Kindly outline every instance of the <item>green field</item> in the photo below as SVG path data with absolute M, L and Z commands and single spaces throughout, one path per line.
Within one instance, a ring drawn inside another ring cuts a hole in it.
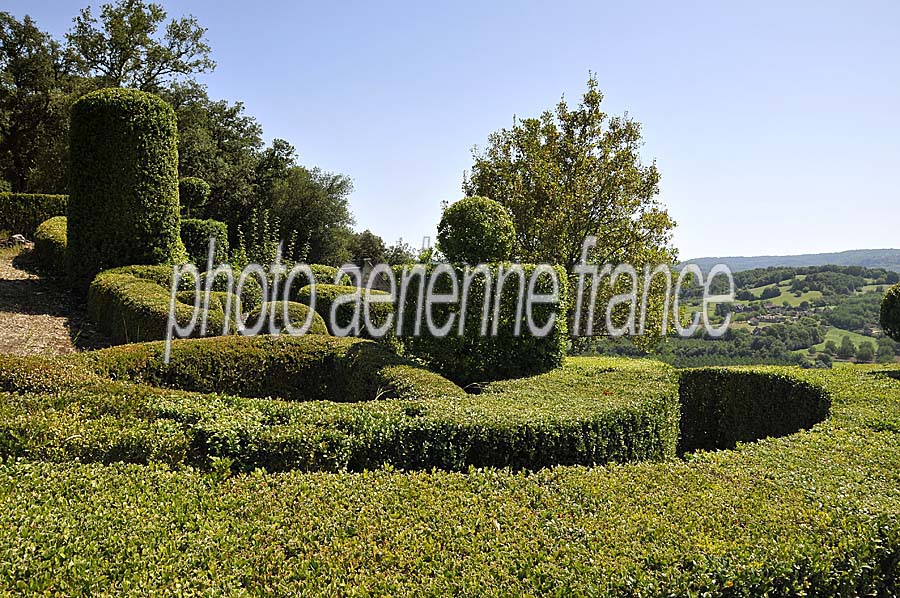
M 807 301 L 811 303 L 816 300 L 824 298 L 821 291 L 812 291 L 804 293 L 798 297 L 793 293 L 789 291 L 790 287 L 786 284 L 780 284 L 781 295 L 771 299 L 765 300 L 779 306 L 786 302 L 793 307 L 798 307 L 803 301 Z M 773 285 L 768 285 L 749 289 L 756 297 L 760 297 L 764 289 Z M 750 302 L 744 301 L 736 301 L 739 303 L 747 304 Z
M 863 342 L 877 343 L 877 339 L 853 332 L 831 327 L 829 327 L 825 337 L 825 341 L 819 344 L 814 346 L 817 350 L 822 351 L 826 343 L 830 340 L 839 346 L 845 336 L 849 336 L 852 342 L 858 347 Z

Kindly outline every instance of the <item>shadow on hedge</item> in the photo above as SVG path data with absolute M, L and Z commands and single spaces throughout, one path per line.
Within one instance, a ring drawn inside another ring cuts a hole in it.
M 681 407 L 680 434 L 677 452 L 681 455 L 700 450 L 732 449 L 740 442 L 753 442 L 764 438 L 786 436 L 811 427 L 827 418 L 830 412 L 831 398 L 824 388 L 796 378 L 779 369 L 756 371 L 733 368 L 684 369 L 679 376 L 679 394 Z

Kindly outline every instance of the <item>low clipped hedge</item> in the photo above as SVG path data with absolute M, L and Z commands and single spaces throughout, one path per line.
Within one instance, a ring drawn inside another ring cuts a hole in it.
M 181 239 L 189 257 L 189 261 L 197 266 L 201 270 L 205 270 L 208 262 L 209 242 L 211 238 L 215 238 L 215 250 L 212 263 L 215 265 L 227 262 L 229 253 L 228 232 L 227 225 L 223 222 L 210 219 L 206 220 L 192 219 L 182 219 L 180 230 Z
M 538 327 L 547 323 L 552 314 L 557 314 L 549 334 L 542 336 L 529 335 L 524 308 L 518 336 L 516 330 L 519 291 L 518 275 L 513 274 L 505 281 L 499 301 L 498 318 L 494 318 L 497 279 L 501 267 L 508 271 L 511 264 L 492 264 L 488 266 L 492 284 L 488 286 L 484 275 L 475 276 L 470 284 L 463 335 L 458 334 L 459 306 L 453 303 L 433 305 L 434 324 L 440 328 L 451 316 L 456 318 L 450 333 L 443 337 L 430 335 L 423 315 L 420 331 L 416 334 L 415 323 L 420 289 L 425 293 L 435 271 L 430 268 L 424 276 L 411 276 L 406 295 L 396 309 L 400 331 L 398 335 L 406 351 L 427 363 L 431 368 L 461 385 L 477 384 L 497 380 L 527 376 L 551 370 L 563 363 L 568 342 L 566 314 L 568 284 L 565 272 L 561 267 L 553 267 L 558 285 L 556 302 L 537 304 L 533 310 L 533 318 Z M 488 296 L 491 333 L 496 320 L 497 334 L 481 334 L 482 316 L 486 292 Z M 435 294 L 450 293 L 450 277 L 440 273 L 434 285 Z M 536 293 L 549 294 L 552 290 L 549 274 L 537 277 Z M 526 292 L 530 278 L 538 266 L 522 264 Z M 399 289 L 405 268 L 397 267 L 394 271 Z M 462 288 L 464 278 L 463 269 L 455 267 L 456 278 Z
M 300 337 L 228 337 L 173 341 L 169 364 L 163 362 L 164 343 L 129 345 L 71 357 L 98 378 L 80 386 L 64 385 L 50 393 L 26 393 L 6 404 L 0 415 L 0 455 L 54 460 L 164 462 L 208 468 L 225 458 L 234 470 L 361 470 L 390 465 L 398 468 L 463 470 L 471 466 L 505 466 L 527 470 L 560 464 L 588 464 L 672 458 L 677 434 L 677 390 L 673 370 L 652 361 L 617 365 L 608 360 L 583 358 L 533 384 L 556 391 L 528 396 L 498 387 L 473 397 L 443 378 L 400 357 L 381 344 L 361 339 L 311 335 Z M 225 395 L 196 394 L 197 389 L 230 393 Z M 8 374 L 0 367 L 0 386 Z
M 753 441 L 761 438 L 783 436 L 804 429 L 808 429 L 826 418 L 830 408 L 830 398 L 824 388 L 799 379 L 790 372 L 757 368 L 708 368 L 681 370 L 679 387 L 681 414 L 679 451 L 683 453 L 698 450 L 732 448 L 739 442 Z
M 101 272 L 94 280 L 89 289 L 87 303 L 88 316 L 113 343 L 126 343 L 166 339 L 170 305 L 172 266 L 128 266 Z M 209 298 L 207 334 L 221 334 L 226 320 L 225 305 L 228 299 L 228 293 L 212 292 Z M 176 295 L 175 316 L 179 325 L 186 326 L 192 319 L 195 293 L 193 282 L 186 279 L 181 283 L 181 291 Z M 231 322 L 228 329 L 235 330 L 235 324 Z M 199 321 L 195 334 L 199 334 Z
M 30 239 L 34 236 L 39 226 L 45 221 L 58 216 L 65 216 L 67 207 L 68 196 L 60 195 L 10 193 L 0 193 L 0 231 L 6 231 L 12 234 L 21 234 Z
M 61 275 L 65 274 L 67 266 L 67 224 L 65 216 L 58 216 L 44 221 L 37 229 L 34 238 L 34 255 L 43 268 L 56 275 Z
M 280 301 L 265 303 L 251 311 L 247 319 L 247 326 L 252 329 L 261 325 L 260 334 L 269 334 L 273 329 L 280 333 L 289 333 L 288 325 L 296 329 L 303 327 L 310 316 L 310 307 L 300 303 Z M 318 313 L 313 312 L 310 323 L 305 333 L 325 335 L 329 334 L 325 321 Z
M 374 329 L 378 329 L 385 325 L 392 316 L 394 309 L 392 303 L 380 303 L 367 301 L 369 297 L 374 295 L 387 296 L 387 292 L 346 285 L 322 284 L 317 283 L 314 288 L 315 292 L 314 310 L 323 318 L 331 334 L 346 336 L 350 335 L 365 338 L 374 338 L 366 325 L 366 309 L 368 309 L 369 319 Z M 308 305 L 312 304 L 312 288 L 307 284 L 292 294 L 295 301 Z M 345 298 L 359 293 L 359 301 L 342 301 L 335 311 L 335 316 L 332 320 L 332 308 L 339 298 Z M 350 328 L 357 312 L 358 330 L 340 334 L 344 330 Z M 392 336 L 390 326 L 385 336 Z
M 152 593 L 170 591 L 213 594 L 233 592 L 302 595 L 368 594 L 383 595 L 882 596 L 896 595 L 900 570 L 900 383 L 869 367 L 810 372 L 765 367 L 761 374 L 788 377 L 825 390 L 832 401 L 831 417 L 807 431 L 718 451 L 701 451 L 683 459 L 602 467 L 556 467 L 529 473 L 494 469 L 404 472 L 391 468 L 360 472 L 229 475 L 227 459 L 212 462 L 211 472 L 166 465 L 74 463 L 72 454 L 85 454 L 115 440 L 123 455 L 156 430 L 158 454 L 177 449 L 188 453 L 197 445 L 188 423 L 179 428 L 170 419 L 134 418 L 130 434 L 100 432 L 123 409 L 166 409 L 174 415 L 187 394 L 107 382 L 105 399 L 96 391 L 79 404 L 68 400 L 87 374 L 70 367 L 56 387 L 46 378 L 47 361 L 31 358 L 11 369 L 36 371 L 10 382 L 10 366 L 0 359 L 5 456 L 26 456 L 0 464 L 0 588 L 23 593 Z M 182 420 L 209 431 L 200 402 L 191 418 L 181 411 Z M 284 413 L 270 401 L 267 417 L 254 420 L 256 425 L 283 421 Z M 80 438 L 66 442 L 76 415 L 83 421 Z M 598 367 L 616 380 L 615 360 Z M 218 435 L 222 448 L 242 437 Z

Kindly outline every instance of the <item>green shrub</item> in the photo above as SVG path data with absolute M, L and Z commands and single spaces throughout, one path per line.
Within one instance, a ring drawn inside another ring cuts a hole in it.
M 12 234 L 21 234 L 30 239 L 34 237 L 36 231 L 40 224 L 47 220 L 57 216 L 65 216 L 68 196 L 64 195 L 27 194 L 17 193 L 0 193 L 0 231 L 5 230 Z
M 68 212 L 71 273 L 77 286 L 85 289 L 97 273 L 117 266 L 171 263 L 186 258 L 179 236 L 177 129 L 174 110 L 159 97 L 135 90 L 117 89 L 102 89 L 83 96 L 73 105 L 71 113 L 70 148 L 72 178 Z
M 366 338 L 371 338 L 365 319 L 366 302 L 368 303 L 369 317 L 373 328 L 378 329 L 385 325 L 393 312 L 393 304 L 386 303 L 367 302 L 367 298 L 373 295 L 385 296 L 389 293 L 376 290 L 369 291 L 353 286 L 348 286 L 316 283 L 315 288 L 315 302 L 314 309 L 323 319 L 328 327 L 331 334 L 340 335 L 341 330 L 349 328 L 352 324 L 357 307 L 354 301 L 342 302 L 336 310 L 334 323 L 332 320 L 332 308 L 336 300 L 360 292 L 358 321 L 359 325 L 359 330 L 348 335 Z M 298 289 L 297 294 L 291 293 L 294 301 L 308 305 L 311 303 L 311 287 L 307 285 Z
M 16 439 L 4 455 L 108 462 L 118 460 L 148 462 L 164 454 L 167 461 L 209 468 L 213 459 L 229 459 L 236 470 L 268 469 L 363 470 L 387 464 L 406 469 L 465 469 L 470 466 L 506 466 L 529 469 L 562 464 L 588 464 L 672 458 L 675 449 L 678 395 L 673 370 L 656 362 L 625 363 L 581 357 L 555 373 L 529 381 L 538 392 L 522 393 L 522 385 L 492 388 L 481 395 L 469 396 L 445 379 L 394 354 L 379 343 L 358 339 L 310 335 L 302 337 L 230 337 L 173 341 L 169 364 L 163 361 L 164 343 L 128 345 L 73 357 L 85 370 L 119 382 L 88 382 L 78 389 L 68 383 L 28 402 L 14 401 L 0 410 L 0 438 L 9 433 Z M 96 443 L 72 443 L 69 439 L 90 429 Z M 198 389 L 239 394 L 243 397 L 190 394 Z M 78 410 L 56 413 L 53 405 L 78 405 Z M 43 427 L 48 418 L 54 418 L 52 434 Z M 123 439 L 129 439 L 127 456 L 122 452 Z M 0 367 L 0 389 L 5 373 Z M 187 446 L 183 452 L 169 448 Z
M 896 341 L 900 342 L 900 283 L 890 288 L 882 301 L 880 316 L 881 325 L 886 335 L 890 337 Z
M 88 316 L 113 343 L 122 343 L 161 340 L 166 338 L 170 305 L 172 266 L 130 266 L 101 272 L 94 280 L 88 292 L 87 308 Z M 182 292 L 176 295 L 175 316 L 179 325 L 185 326 L 191 321 L 193 314 L 194 282 L 185 276 L 180 285 Z M 225 321 L 224 305 L 229 294 L 212 292 L 209 300 L 207 332 L 212 335 L 221 334 Z M 228 329 L 235 331 L 235 325 L 230 321 Z M 199 321 L 194 333 L 199 336 Z
M 197 217 L 208 202 L 211 192 L 210 185 L 202 179 L 197 177 L 185 177 L 180 179 L 178 184 L 179 202 L 181 209 L 181 213 L 186 217 L 190 216 Z
M 247 327 L 253 329 L 259 324 L 260 316 L 263 320 L 261 334 L 268 334 L 270 329 L 270 323 L 274 320 L 275 329 L 281 332 L 286 332 L 285 309 L 287 310 L 290 325 L 295 328 L 299 328 L 304 325 L 309 315 L 310 310 L 309 306 L 300 303 L 278 301 L 264 304 L 249 313 Z M 329 334 L 325 321 L 318 313 L 313 312 L 312 320 L 306 333 L 325 335 Z M 271 316 L 274 308 L 274 318 Z
M 680 371 L 681 434 L 678 452 L 732 448 L 739 442 L 747 442 L 769 437 L 788 435 L 802 429 L 808 429 L 826 418 L 830 407 L 830 399 L 822 387 L 810 384 L 783 370 L 769 370 L 758 368 L 709 368 Z
M 402 307 L 397 304 L 399 335 L 405 351 L 425 361 L 431 368 L 461 385 L 477 384 L 491 381 L 532 375 L 553 369 L 562 363 L 568 341 L 566 315 L 568 285 L 563 268 L 554 268 L 558 286 L 557 301 L 533 305 L 532 316 L 536 325 L 543 326 L 556 313 L 555 321 L 548 334 L 544 336 L 529 335 L 524 304 L 518 335 L 516 329 L 520 276 L 512 273 L 504 282 L 497 312 L 498 318 L 494 318 L 498 274 L 502 266 L 508 273 L 510 264 L 486 266 L 491 280 L 482 273 L 472 278 L 469 287 L 463 334 L 459 334 L 460 311 L 458 303 L 432 305 L 434 324 L 439 327 L 454 317 L 454 325 L 445 337 L 431 336 L 426 325 L 424 309 L 419 333 L 415 328 L 419 289 L 430 284 L 432 271 L 427 272 L 424 277 L 417 275 L 410 277 Z M 548 294 L 552 291 L 552 280 L 549 274 L 537 272 L 535 293 Z M 440 273 L 434 287 L 434 293 L 450 293 L 450 276 Z M 489 325 L 488 334 L 482 334 L 482 318 L 486 292 L 488 296 Z M 539 266 L 522 265 L 526 293 L 528 282 Z M 464 270 L 455 268 L 460 287 L 457 292 L 462 295 L 465 282 Z M 394 268 L 398 288 L 402 285 L 403 267 Z M 497 334 L 492 333 L 496 322 Z
M 269 469 L 361 469 L 392 451 L 390 463 L 425 454 L 462 463 L 474 440 L 502 442 L 514 437 L 539 453 L 543 433 L 571 417 L 574 402 L 588 419 L 621 390 L 633 396 L 676 391 L 675 374 L 662 366 L 613 360 L 572 360 L 587 367 L 574 378 L 503 389 L 492 384 L 484 395 L 443 402 L 440 398 L 372 401 L 358 404 L 298 403 L 195 394 L 120 382 L 97 382 L 80 357 L 0 359 L 0 522 L 0 588 L 9 593 L 51 594 L 166 593 L 176 585 L 186 595 L 266 591 L 277 595 L 333 595 L 354 592 L 385 595 L 896 596 L 900 574 L 900 504 L 897 500 L 900 466 L 900 386 L 873 366 L 808 372 L 786 368 L 738 369 L 795 380 L 825 390 L 833 405 L 830 418 L 806 431 L 717 451 L 693 453 L 686 459 L 594 467 L 555 467 L 527 473 L 491 468 L 450 471 L 400 471 L 392 467 L 351 473 L 233 473 L 261 464 Z M 559 411 L 552 403 L 582 383 L 587 387 Z M 524 395 L 503 399 L 511 391 L 553 398 L 539 410 Z M 275 540 L 259 542 L 261 530 L 275 530 Z M 325 338 L 339 344 L 365 341 Z
M 40 265 L 50 272 L 57 275 L 64 275 L 67 271 L 67 231 L 66 216 L 57 216 L 44 221 L 37 229 L 34 236 L 34 254 Z
M 437 238 L 439 248 L 451 263 L 467 263 L 472 265 L 506 261 L 511 258 L 516 234 L 512 220 L 504 207 L 499 203 L 490 199 L 476 196 L 463 198 L 445 209 L 439 224 Z
M 226 223 L 214 220 L 182 219 L 180 229 L 181 239 L 189 257 L 190 262 L 194 264 L 201 270 L 205 270 L 208 260 L 209 242 L 211 238 L 215 238 L 214 265 L 227 263 L 229 254 L 228 231 Z

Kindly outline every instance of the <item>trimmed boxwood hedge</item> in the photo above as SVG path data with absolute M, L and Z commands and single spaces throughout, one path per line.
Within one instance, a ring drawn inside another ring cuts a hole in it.
M 800 379 L 788 372 L 763 370 L 751 368 L 706 368 L 681 370 L 679 387 L 681 415 L 679 451 L 683 453 L 703 449 L 733 448 L 738 442 L 747 442 L 771 436 L 783 436 L 801 429 L 808 429 L 826 418 L 830 408 L 830 398 L 823 388 Z
M 457 318 L 449 334 L 441 338 L 429 334 L 423 314 L 420 333 L 416 334 L 414 326 L 420 286 L 430 284 L 432 268 L 423 276 L 412 276 L 403 305 L 397 305 L 398 318 L 403 320 L 398 336 L 409 354 L 421 359 L 436 371 L 461 385 L 478 384 L 496 380 L 526 376 L 551 370 L 563 362 L 568 342 L 566 311 L 568 292 L 568 282 L 564 269 L 555 266 L 554 270 L 558 284 L 558 300 L 552 303 L 535 304 L 532 317 L 538 326 L 545 324 L 554 312 L 557 317 L 548 335 L 542 337 L 529 334 L 523 311 L 520 335 L 514 334 L 519 293 L 518 275 L 512 274 L 506 280 L 500 300 L 497 334 L 481 335 L 481 324 L 485 292 L 485 275 L 474 276 L 470 285 L 464 334 L 457 334 L 459 307 L 454 304 L 435 304 L 432 309 L 435 326 L 442 326 L 452 314 Z M 495 293 L 499 268 L 510 269 L 512 264 L 490 264 L 489 269 L 492 283 L 489 293 L 489 310 L 491 331 L 494 324 Z M 450 276 L 440 274 L 434 287 L 434 293 L 448 293 L 450 289 Z M 550 276 L 542 275 L 537 280 L 535 291 L 542 294 L 551 293 Z M 527 282 L 539 266 L 522 264 L 522 271 Z M 404 267 L 396 267 L 394 271 L 399 291 Z M 464 275 L 459 267 L 455 271 L 461 295 Z
M 221 264 L 228 261 L 229 249 L 227 225 L 223 222 L 210 219 L 206 220 L 192 219 L 182 219 L 180 231 L 181 238 L 190 262 L 197 266 L 200 271 L 205 270 L 208 262 L 209 240 L 214 237 L 216 241 L 213 265 Z
M 0 586 L 11 592 L 80 594 L 93 593 L 259 593 L 302 595 L 364 594 L 402 596 L 449 595 L 822 596 L 896 595 L 900 570 L 900 383 L 868 368 L 805 372 L 772 368 L 757 370 L 763 375 L 788 376 L 825 389 L 833 401 L 831 418 L 807 431 L 720 451 L 694 453 L 687 459 L 592 468 L 558 467 L 529 473 L 492 469 L 402 472 L 389 468 L 360 473 L 262 473 L 228 476 L 228 460 L 213 461 L 211 473 L 163 465 L 53 463 L 72 457 L 52 452 L 64 440 L 66 416 L 93 414 L 97 426 L 83 426 L 81 438 L 68 440 L 71 451 L 101 443 L 103 418 L 130 404 L 124 397 L 116 404 L 112 390 L 102 408 L 95 402 L 74 403 L 64 394 L 79 383 L 71 374 L 52 391 L 59 399 L 30 392 L 47 384 L 44 360 L 21 382 L 29 391 L 3 395 L 3 409 L 30 426 L 32 436 L 50 440 L 23 459 L 0 464 Z M 155 420 L 159 450 L 190 450 L 192 444 L 162 420 Z M 120 395 L 147 401 L 186 396 L 122 385 Z M 147 424 L 117 438 L 124 454 L 147 429 Z M 23 440 L 4 432 L 5 454 Z M 8 388 L 8 368 L 0 367 L 0 388 Z M 18 360 L 21 370 L 34 360 Z M 204 416 L 198 404 L 195 422 Z
M 367 298 L 372 295 L 379 295 L 384 296 L 389 293 L 374 289 L 370 291 L 362 288 L 346 285 L 322 284 L 315 284 L 315 302 L 314 309 L 323 318 L 331 334 L 336 334 L 349 327 L 353 321 L 356 305 L 354 301 L 342 302 L 337 309 L 333 323 L 331 312 L 335 301 L 339 298 L 360 293 L 359 306 L 359 331 L 350 335 L 365 338 L 372 338 L 366 325 L 365 314 Z M 368 307 L 372 326 L 376 329 L 381 328 L 391 316 L 394 309 L 391 303 L 368 302 Z M 294 301 L 308 305 L 312 302 L 311 288 L 308 284 L 299 288 L 295 293 L 292 288 L 291 293 Z M 391 328 L 385 336 L 391 336 Z M 314 276 L 319 277 L 314 270 Z
M 621 363 L 583 357 L 533 384 L 549 391 L 530 395 L 496 388 L 477 396 L 469 395 L 447 380 L 398 356 L 380 343 L 360 339 L 309 335 L 302 337 L 228 337 L 174 341 L 169 365 L 163 362 L 164 343 L 129 345 L 71 357 L 106 380 L 74 387 L 68 383 L 54 393 L 20 395 L 0 412 L 0 455 L 59 460 L 147 462 L 157 460 L 207 467 L 217 458 L 226 458 L 241 472 L 261 466 L 269 470 L 363 470 L 388 464 L 407 469 L 464 469 L 470 466 L 507 466 L 530 469 L 559 464 L 588 464 L 672 458 L 677 436 L 677 389 L 673 369 L 652 361 Z M 239 393 L 242 397 L 195 394 L 198 389 Z M 7 374 L 0 367 L 0 385 Z
M 261 317 L 263 321 L 260 334 L 269 334 L 273 321 L 275 330 L 281 333 L 287 333 L 287 323 L 296 329 L 302 328 L 309 316 L 310 309 L 307 305 L 293 302 L 277 301 L 265 303 L 251 311 L 247 319 L 248 328 L 253 329 L 258 325 Z M 325 320 L 317 313 L 313 312 L 312 319 L 306 332 L 311 334 L 329 335 Z M 284 321 L 285 310 L 287 310 L 289 322 Z
M 6 231 L 12 234 L 21 234 L 30 239 L 34 236 L 36 231 L 41 223 L 56 216 L 62 216 L 66 214 L 68 195 L 26 194 L 5 192 L 0 194 L 0 231 Z
M 88 316 L 113 343 L 125 343 L 166 339 L 170 304 L 172 266 L 129 266 L 101 272 L 90 285 L 87 302 Z M 175 316 L 179 325 L 186 326 L 192 318 L 195 293 L 193 282 L 185 277 L 181 284 L 181 291 L 176 295 Z M 209 299 L 207 332 L 211 335 L 221 334 L 225 321 L 224 305 L 228 298 L 228 293 L 212 292 Z M 236 329 L 233 321 L 229 326 L 230 331 Z M 194 334 L 199 335 L 199 323 Z
M 72 178 L 68 205 L 69 241 L 72 277 L 78 287 L 86 289 L 97 273 L 117 266 L 171 263 L 185 258 L 179 235 L 177 125 L 173 107 L 157 96 L 135 89 L 103 89 L 84 95 L 76 101 L 71 110 L 70 149 Z
M 211 194 L 211 188 L 209 184 L 201 178 L 195 177 L 185 177 L 180 179 L 178 187 L 179 195 L 179 202 L 182 214 L 186 216 L 196 216 L 207 203 Z
M 43 268 L 56 275 L 65 275 L 67 268 L 67 224 L 65 216 L 57 216 L 44 221 L 37 229 L 34 238 L 34 255 Z

